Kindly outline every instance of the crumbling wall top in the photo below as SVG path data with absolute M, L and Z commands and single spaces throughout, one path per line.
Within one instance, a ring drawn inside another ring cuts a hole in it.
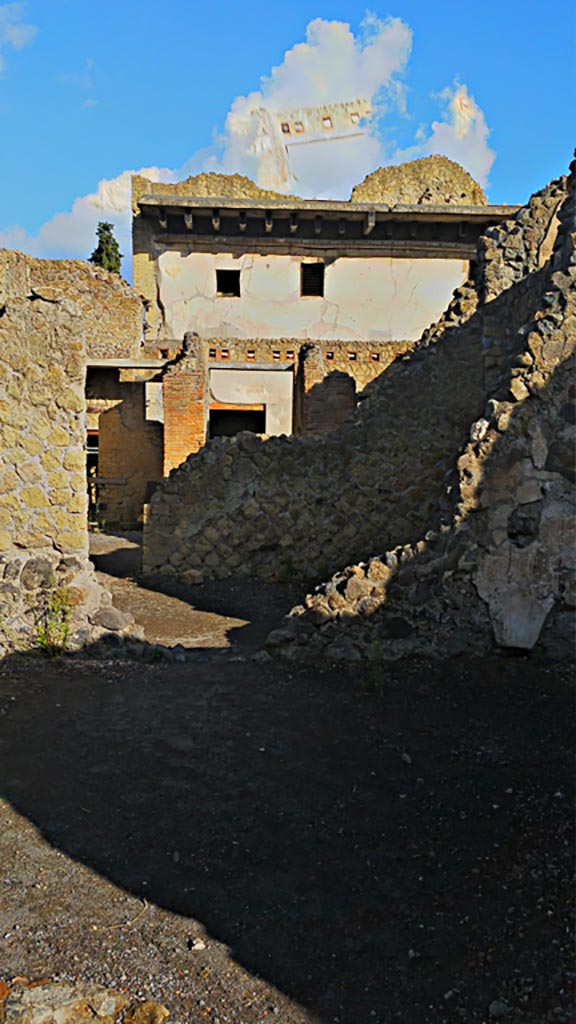
M 416 160 L 380 168 L 370 174 L 352 190 L 351 202 L 373 202 L 395 204 L 441 205 L 445 203 L 453 205 L 487 205 L 487 199 L 480 185 L 456 162 L 444 156 L 434 155 Z
M 443 156 L 434 155 L 394 166 L 379 168 L 366 177 L 363 182 L 355 186 L 350 199 L 351 203 L 384 203 L 393 206 L 400 204 L 473 206 L 487 204 L 487 199 L 481 187 L 458 163 Z M 140 175 L 132 175 L 132 197 L 133 213 L 139 214 L 138 203 L 144 195 L 183 196 L 208 199 L 213 198 L 294 201 L 302 198 L 261 188 L 249 178 L 241 174 L 202 173 L 176 183 L 153 182 Z
M 131 358 L 139 354 L 143 338 L 143 313 L 141 299 L 135 290 L 119 275 L 94 266 L 85 261 L 41 259 L 15 251 L 0 249 L 0 307 L 8 300 L 25 299 L 35 296 L 46 301 L 61 304 L 66 301 L 75 303 L 81 315 L 86 338 L 87 356 L 93 358 Z
M 210 172 L 191 176 L 180 182 L 175 183 L 153 182 L 140 175 L 132 175 L 132 197 L 133 213 L 138 214 L 138 200 L 145 195 L 156 195 L 193 196 L 203 198 L 215 197 L 241 199 L 275 199 L 282 200 L 299 198 L 292 195 L 288 195 L 261 188 L 249 178 L 240 174 L 223 174 Z

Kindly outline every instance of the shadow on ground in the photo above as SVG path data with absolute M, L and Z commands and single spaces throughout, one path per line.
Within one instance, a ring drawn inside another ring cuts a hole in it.
M 196 650 L 237 648 L 241 651 L 254 650 L 263 645 L 269 632 L 278 626 L 293 606 L 301 601 L 309 582 L 295 581 L 268 583 L 246 579 L 211 581 L 199 586 L 186 586 L 175 578 L 158 576 L 141 578 L 141 555 L 142 533 L 132 532 L 90 534 L 90 556 L 106 587 L 110 589 L 117 607 L 134 615 L 137 622 L 143 626 L 148 641 L 170 647 L 178 644 L 189 650 Z
M 39 830 L 40 838 L 23 840 L 27 865 L 35 862 L 34 843 L 44 841 L 128 893 L 171 912 L 173 923 L 195 919 L 251 974 L 290 999 L 278 1020 L 347 1024 L 485 1020 L 492 1000 L 523 1009 L 522 1021 L 543 1023 L 553 1008 L 566 1005 L 562 961 L 572 956 L 566 921 L 570 873 L 571 699 L 568 670 L 542 667 L 527 659 L 393 665 L 378 680 L 319 670 L 292 672 L 274 665 L 214 664 L 146 666 L 67 660 L 57 664 L 18 658 L 3 663 L 0 680 L 3 716 L 0 768 L 5 800 Z M 16 887 L 22 917 L 8 960 L 11 970 L 29 971 L 42 940 L 58 965 L 74 953 L 76 972 L 91 931 L 60 928 L 52 939 L 46 911 L 29 911 Z M 134 989 L 149 966 L 144 949 L 138 965 L 118 936 L 102 955 Z M 263 1011 L 233 1008 L 212 968 L 210 1004 L 221 1021 L 263 1022 Z M 191 954 L 175 939 L 162 947 L 162 963 L 186 977 Z M 81 921 L 88 901 L 92 921 L 107 915 L 96 894 L 66 892 L 66 899 Z M 176 991 L 155 994 L 184 1013 L 185 979 Z M 380 695 L 359 695 L 358 683 L 381 688 Z M 142 923 L 149 948 L 160 939 Z M 207 976 L 196 972 L 193 987 L 196 996 Z M 10 878 L 24 871 L 14 853 Z

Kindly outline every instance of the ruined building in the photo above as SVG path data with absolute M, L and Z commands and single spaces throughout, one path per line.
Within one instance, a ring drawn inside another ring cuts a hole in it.
M 3 621 L 16 634 L 33 628 L 31 606 L 57 576 L 72 587 L 76 643 L 133 629 L 96 585 L 87 558 L 87 457 L 92 518 L 103 526 L 131 527 L 145 519 L 144 569 L 190 582 L 239 576 L 322 581 L 270 642 L 288 656 L 352 658 L 489 645 L 531 647 L 543 636 L 558 651 L 574 601 L 570 511 L 573 494 L 574 393 L 567 374 L 574 347 L 574 176 L 551 183 L 524 208 L 488 206 L 477 184 L 452 162 L 436 157 L 369 175 L 347 202 L 311 202 L 265 192 L 241 176 L 202 175 L 171 187 L 134 178 L 134 289 L 118 278 L 77 261 L 36 260 L 15 252 L 0 252 L 0 587 Z
M 576 347 L 575 164 L 569 177 L 555 181 L 534 196 L 526 207 L 484 232 L 477 245 L 475 277 L 458 288 L 445 313 L 414 347 L 375 380 L 356 413 L 324 437 L 280 437 L 264 441 L 246 433 L 231 441 L 215 440 L 172 473 L 153 496 L 145 532 L 145 569 L 193 581 L 238 576 L 324 580 L 270 641 L 287 655 L 354 659 L 431 651 L 485 650 L 492 644 L 529 649 L 543 636 L 551 652 L 560 653 L 573 645 L 575 596 L 574 443 L 575 426 L 574 355 Z
M 378 172 L 360 186 L 351 202 L 310 202 L 265 191 L 240 176 L 200 175 L 175 185 L 156 184 L 137 176 L 133 180 L 134 286 L 145 307 L 143 343 L 136 359 L 133 352 L 89 353 L 88 408 L 91 443 L 99 481 L 99 515 L 107 524 L 128 527 L 137 522 L 157 483 L 210 438 L 246 430 L 268 435 L 320 435 L 334 429 L 356 408 L 357 394 L 414 345 L 426 326 L 443 311 L 453 292 L 473 271 L 478 236 L 516 209 L 490 206 L 470 176 L 448 160 L 437 157 L 407 165 L 402 204 L 391 202 L 396 183 L 392 170 Z

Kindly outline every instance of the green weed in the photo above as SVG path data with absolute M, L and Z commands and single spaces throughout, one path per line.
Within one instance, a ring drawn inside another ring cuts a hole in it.
M 365 693 L 381 695 L 384 688 L 384 664 L 382 657 L 380 643 L 378 640 L 374 640 L 372 647 L 372 651 L 367 664 L 366 673 L 361 683 L 361 689 Z
M 278 572 L 278 579 L 284 583 L 288 583 L 296 578 L 296 569 L 292 558 L 289 554 L 285 561 L 281 565 Z
M 67 651 L 70 635 L 70 623 L 72 608 L 69 589 L 57 584 L 56 579 L 52 578 L 50 587 L 41 607 L 36 610 L 36 628 L 35 647 L 50 657 L 58 657 Z

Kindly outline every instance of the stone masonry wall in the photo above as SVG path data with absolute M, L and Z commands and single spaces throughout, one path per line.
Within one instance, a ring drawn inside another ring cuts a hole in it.
M 551 256 L 539 308 L 513 335 L 504 319 L 500 324 L 499 369 L 490 357 L 488 371 L 493 389 L 481 417 L 472 425 L 432 527 L 417 540 L 341 570 L 306 599 L 269 638 L 270 645 L 289 658 L 377 661 L 412 654 L 483 652 L 494 645 L 529 650 L 538 643 L 546 656 L 561 657 L 574 655 L 576 626 L 576 236 L 576 161 L 571 168 L 568 199 L 561 184 L 543 192 L 519 218 L 527 233 L 525 265 L 541 284 L 540 263 Z M 507 234 L 500 233 L 486 241 L 485 293 L 494 296 L 503 278 L 513 294 L 518 277 L 518 260 L 502 260 Z M 560 227 L 553 255 L 550 234 L 544 250 L 533 227 L 538 210 L 550 214 L 550 197 L 562 195 L 565 201 L 549 221 Z M 492 341 L 496 338 L 497 318 L 488 316 Z M 504 366 L 501 357 L 506 348 L 511 357 Z
M 87 508 L 84 443 L 85 413 L 84 381 L 86 352 L 83 317 L 79 308 L 65 299 L 40 298 L 34 295 L 7 298 L 0 308 L 0 650 L 33 645 L 40 625 L 49 619 L 48 607 L 51 595 L 64 589 L 71 614 L 71 648 L 104 636 L 110 628 L 117 633 L 130 628 L 134 620 L 111 607 L 111 596 L 100 588 L 88 559 Z
M 324 377 L 334 371 L 345 372 L 354 379 L 358 390 L 362 390 L 395 360 L 414 348 L 416 343 L 404 340 L 397 340 L 389 342 L 375 341 L 358 342 L 326 341 L 312 341 L 296 338 L 270 339 L 266 338 L 242 339 L 201 338 L 195 343 L 201 345 L 205 360 L 212 366 L 229 363 L 243 364 L 249 369 L 250 363 L 298 363 L 303 348 L 313 349 L 321 355 Z M 175 359 L 182 350 L 172 346 L 162 350 L 157 343 L 144 348 L 143 355 L 156 358 L 163 350 L 168 358 Z
M 211 401 L 208 386 L 209 369 L 239 365 L 247 369 L 268 364 L 294 369 L 295 377 L 293 419 L 293 434 L 323 434 L 336 429 L 356 408 L 356 388 L 364 389 L 383 370 L 413 347 L 411 342 L 373 342 L 364 344 L 304 342 L 300 339 L 254 339 L 248 342 L 244 339 L 203 339 L 190 335 L 185 349 L 170 353 L 174 360 L 163 375 L 164 433 L 164 476 L 183 463 L 188 456 L 203 447 L 207 439 L 208 420 Z
M 143 335 L 143 308 L 139 296 L 120 276 L 92 266 L 84 261 L 37 259 L 11 250 L 0 250 L 0 308 L 8 298 L 35 296 L 54 303 L 70 300 L 77 304 L 84 325 L 88 358 L 126 358 L 139 356 Z
M 274 438 L 264 441 L 247 433 L 230 440 L 216 439 L 169 476 L 151 502 L 144 540 L 144 571 L 183 576 L 189 580 L 245 575 L 260 578 L 325 575 L 340 565 L 369 557 L 373 552 L 416 540 L 425 533 L 445 493 L 446 479 L 471 427 L 483 414 L 494 376 L 513 355 L 518 331 L 538 312 L 546 285 L 544 268 L 536 269 L 535 254 L 549 233 L 551 217 L 566 183 L 561 180 L 533 198 L 529 208 L 530 237 L 525 239 L 516 217 L 499 227 L 498 246 L 503 252 L 500 292 L 493 273 L 489 297 L 484 295 L 485 275 L 481 268 L 478 286 L 471 281 L 458 290 L 440 323 L 425 332 L 420 344 L 373 383 L 357 414 L 325 438 Z M 484 336 L 484 317 L 500 324 L 500 336 Z M 514 265 L 514 283 L 508 282 L 509 265 Z
M 162 479 L 163 467 L 163 431 L 160 423 L 147 421 L 145 417 L 145 382 L 132 381 L 119 384 L 121 399 L 99 414 L 99 503 L 102 519 L 108 528 L 134 529 L 141 522 L 143 506 L 147 502 L 154 487 Z
M 372 202 L 396 204 L 434 204 L 479 205 L 486 204 L 486 198 L 482 188 L 458 163 L 438 154 L 401 164 L 380 168 L 370 174 L 352 190 L 351 202 Z

